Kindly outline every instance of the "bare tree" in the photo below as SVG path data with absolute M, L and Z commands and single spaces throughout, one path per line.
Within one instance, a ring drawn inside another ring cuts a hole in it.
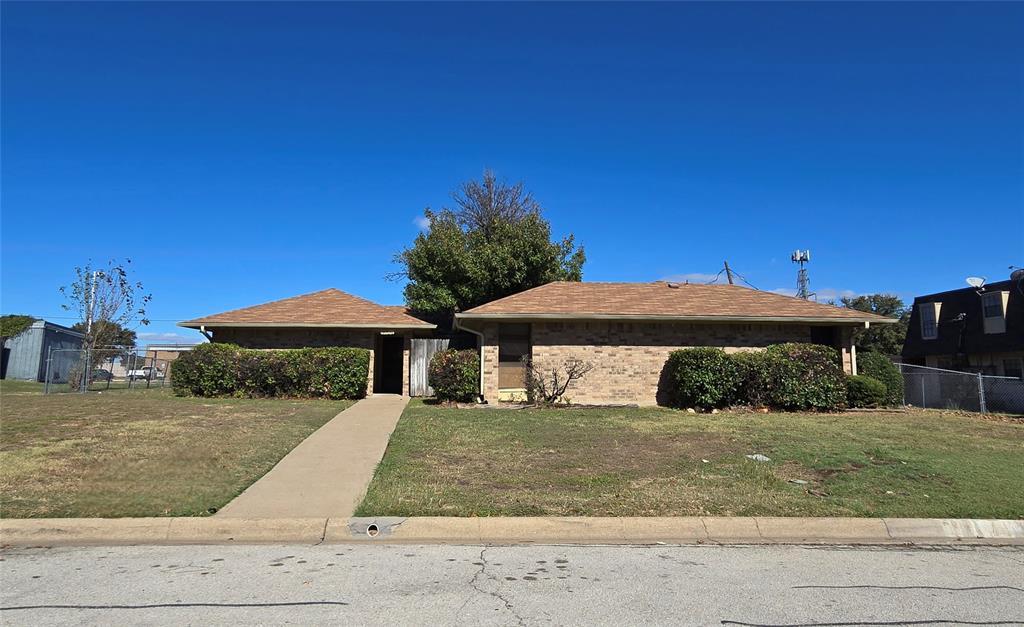
M 146 307 L 153 297 L 145 293 L 142 283 L 137 281 L 133 282 L 129 279 L 128 268 L 131 259 L 126 259 L 123 264 L 111 259 L 105 268 L 95 267 L 91 260 L 84 266 L 75 268 L 75 279 L 70 285 L 59 288 L 67 302 L 62 305 L 64 310 L 77 312 L 81 319 L 79 327 L 85 335 L 83 348 L 87 349 L 114 344 L 124 336 L 124 331 L 137 323 L 148 326 L 149 321 L 146 317 Z
M 563 401 L 568 402 L 564 395 L 571 383 L 582 378 L 594 369 L 594 364 L 578 359 L 569 358 L 559 366 L 548 368 L 538 368 L 529 357 L 524 357 L 523 361 L 526 371 L 526 386 L 528 400 L 533 403 L 552 405 Z
M 531 193 L 525 190 L 522 181 L 511 185 L 498 180 L 492 170 L 485 170 L 482 181 L 471 180 L 464 183 L 451 195 L 456 206 L 454 213 L 460 225 L 470 230 L 478 230 L 483 233 L 489 241 L 495 224 L 518 222 L 530 214 L 540 213 L 541 207 L 534 199 Z

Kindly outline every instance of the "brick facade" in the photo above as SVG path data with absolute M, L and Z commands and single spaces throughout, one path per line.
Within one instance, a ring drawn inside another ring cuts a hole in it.
M 762 349 L 770 344 L 810 341 L 810 326 L 806 324 L 701 324 L 654 322 L 564 321 L 532 323 L 532 359 L 539 368 L 560 366 L 567 359 L 582 359 L 596 366 L 583 380 L 575 382 L 565 394 L 571 402 L 581 404 L 605 404 L 628 403 L 652 405 L 665 399 L 661 393 L 663 372 L 669 353 L 679 348 L 705 346 L 722 348 L 728 352 Z M 484 334 L 484 373 L 483 390 L 485 398 L 493 402 L 499 398 L 498 379 L 498 323 L 488 323 L 480 327 Z M 843 327 L 837 335 L 837 347 L 842 349 L 844 370 L 852 372 L 854 359 L 851 341 L 852 329 Z

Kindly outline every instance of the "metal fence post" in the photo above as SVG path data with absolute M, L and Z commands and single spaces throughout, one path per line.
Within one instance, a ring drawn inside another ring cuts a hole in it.
M 91 372 L 90 373 L 91 353 L 91 349 L 87 348 L 85 351 L 85 360 L 80 381 L 80 393 L 85 394 L 88 390 Z
M 985 394 L 984 387 L 984 381 L 982 373 L 978 373 L 977 377 L 979 396 L 979 401 L 980 413 L 987 413 Z
M 44 394 L 48 394 L 49 392 L 51 375 L 52 359 L 53 346 L 52 345 L 48 347 L 46 371 L 44 386 Z

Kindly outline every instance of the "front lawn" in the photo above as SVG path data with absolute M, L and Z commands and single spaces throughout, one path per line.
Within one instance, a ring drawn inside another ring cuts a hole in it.
M 421 515 L 748 516 L 858 516 L 1024 518 L 1024 424 L 937 412 L 816 414 L 690 414 L 662 408 L 624 409 L 455 409 L 412 402 L 403 415 L 357 515 Z M 744 456 L 759 453 L 769 456 L 771 462 L 754 462 Z
M 174 398 L 169 389 L 129 390 L 107 393 L 41 395 L 4 382 L 0 394 L 0 515 L 5 518 L 30 517 L 96 517 L 204 515 L 218 509 L 268 471 L 298 443 L 352 403 L 345 401 L 214 399 Z

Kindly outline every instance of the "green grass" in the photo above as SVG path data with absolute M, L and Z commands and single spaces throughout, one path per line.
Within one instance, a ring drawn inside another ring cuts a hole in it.
M 1020 518 L 1024 514 L 1024 424 L 939 412 L 817 414 L 689 414 L 661 408 L 625 409 L 455 409 L 412 403 L 403 415 L 357 515 L 436 515 L 473 516 L 518 515 L 651 516 L 656 515 L 938 517 Z M 761 452 L 773 460 L 758 464 L 743 456 Z
M 38 394 L 39 390 L 5 381 L 0 390 L 0 515 L 5 518 L 32 517 L 99 517 L 204 515 L 225 504 L 270 469 L 298 443 L 351 403 L 343 401 L 247 399 L 195 399 L 174 397 L 168 388 L 83 394 Z
M 44 384 L 32 381 L 8 380 L 0 380 L 0 395 L 7 394 L 18 394 L 43 393 L 44 388 Z

